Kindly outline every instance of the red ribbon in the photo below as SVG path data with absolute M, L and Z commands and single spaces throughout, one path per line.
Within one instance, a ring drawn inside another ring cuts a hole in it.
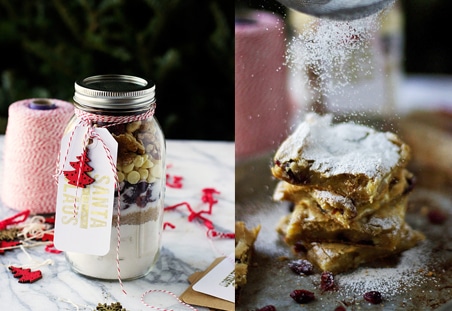
M 45 247 L 45 251 L 51 253 L 56 254 L 60 254 L 62 251 L 59 250 L 55 248 L 55 247 L 53 243 L 50 244 L 49 244 Z
M 166 184 L 168 187 L 180 189 L 183 186 L 182 181 L 183 177 L 179 176 L 172 176 L 168 174 L 166 174 Z
M 0 221 L 0 230 L 3 230 L 7 228 L 8 226 L 18 224 L 25 221 L 29 216 L 30 214 L 30 210 L 25 210 L 13 216 Z
M 205 188 L 201 190 L 203 193 L 202 197 L 202 201 L 209 204 L 208 210 L 202 210 L 198 212 L 194 211 L 188 202 L 183 202 L 170 206 L 164 208 L 165 211 L 174 210 L 181 206 L 185 206 L 189 212 L 188 221 L 191 222 L 196 219 L 198 220 L 208 229 L 207 234 L 208 237 L 231 238 L 235 238 L 235 233 L 222 233 L 216 231 L 213 224 L 210 220 L 203 216 L 203 214 L 212 214 L 214 204 L 219 202 L 214 198 L 214 194 L 219 194 L 219 192 L 213 188 Z M 169 226 L 174 229 L 176 227 L 169 223 L 165 223 L 164 227 Z
M 171 227 L 169 228 L 174 229 L 175 227 L 176 226 L 169 222 L 164 222 L 163 227 L 164 231 L 167 227 Z

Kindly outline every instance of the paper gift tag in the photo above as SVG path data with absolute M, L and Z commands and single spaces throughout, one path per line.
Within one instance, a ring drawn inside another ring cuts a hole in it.
M 96 135 L 91 138 L 91 142 L 86 149 L 86 155 L 84 151 L 84 142 L 88 127 L 79 125 L 73 132 L 64 136 L 61 143 L 60 159 L 59 168 L 63 171 L 58 177 L 58 189 L 55 222 L 54 244 L 57 249 L 61 250 L 102 256 L 108 253 L 110 248 L 112 216 L 113 212 L 115 185 L 115 173 L 111 163 L 116 164 L 118 144 L 106 128 L 93 128 Z M 111 160 L 107 157 L 111 156 Z
M 204 271 L 196 272 L 189 276 L 188 280 L 192 285 L 190 286 L 181 294 L 180 299 L 188 304 L 206 307 L 212 310 L 218 310 L 235 311 L 235 303 L 225 300 L 193 290 L 192 286 L 205 275 L 208 273 L 224 259 L 224 257 L 220 258 L 216 258 L 208 268 Z
M 235 301 L 235 255 L 231 254 L 225 258 L 217 265 L 211 270 L 207 274 L 194 284 L 192 288 L 196 291 L 223 299 L 231 302 Z

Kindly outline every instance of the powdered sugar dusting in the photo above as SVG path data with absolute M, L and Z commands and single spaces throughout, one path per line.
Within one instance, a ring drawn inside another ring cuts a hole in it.
M 387 175 L 396 166 L 400 158 L 400 148 L 389 140 L 386 133 L 378 132 L 366 126 L 351 123 L 332 124 L 332 115 L 320 116 L 313 113 L 308 113 L 305 120 L 296 130 L 281 146 L 278 152 L 280 156 L 285 154 L 291 159 L 299 158 L 308 161 L 312 161 L 311 170 L 317 171 L 328 177 L 343 174 L 363 174 L 371 178 Z
M 312 196 L 316 198 L 317 201 L 324 202 L 328 204 L 333 205 L 337 203 L 346 207 L 350 210 L 355 210 L 355 207 L 352 200 L 348 198 L 334 193 L 329 191 L 318 190 L 314 189 L 311 194 Z
M 429 262 L 432 258 L 431 249 L 431 245 L 429 246 L 427 241 L 418 246 L 404 252 L 401 256 L 400 261 L 395 267 L 381 268 L 359 268 L 349 273 L 337 275 L 337 279 L 341 292 L 348 295 L 361 295 L 366 292 L 371 291 L 379 291 L 385 297 L 389 297 L 398 295 L 409 292 L 414 287 L 419 288 L 428 279 L 424 276 L 428 271 Z M 435 279 L 431 277 L 430 281 Z
M 392 215 L 388 217 L 371 217 L 366 225 L 366 227 L 382 228 L 380 229 L 382 230 L 392 230 L 395 228 L 400 227 L 401 219 L 402 217 L 402 219 L 404 218 L 399 215 Z

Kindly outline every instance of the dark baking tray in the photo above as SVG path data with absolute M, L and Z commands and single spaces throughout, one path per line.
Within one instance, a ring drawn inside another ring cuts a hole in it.
M 256 242 L 248 277 L 248 283 L 242 290 L 236 305 L 237 311 L 254 310 L 269 305 L 275 306 L 277 310 L 333 310 L 340 305 L 350 310 L 452 310 L 452 250 L 452 195 L 450 189 L 432 189 L 416 187 L 410 195 L 406 220 L 412 227 L 421 231 L 426 235 L 426 240 L 416 247 L 390 260 L 380 261 L 361 267 L 351 272 L 335 275 L 337 291 L 322 291 L 319 286 L 320 278 L 320 270 L 309 276 L 300 276 L 293 273 L 288 267 L 288 261 L 297 258 L 287 246 L 282 242 L 275 229 L 280 218 L 288 212 L 287 204 L 273 201 L 271 196 L 277 181 L 271 176 L 270 167 L 273 152 L 250 159 L 236 162 L 236 219 L 245 221 L 248 228 L 258 225 L 262 226 Z M 316 300 L 307 304 L 298 304 L 288 295 L 295 289 L 304 289 L 315 292 Z M 441 209 L 448 217 L 445 223 L 438 225 L 431 224 L 426 214 L 429 209 Z M 363 299 L 363 294 L 371 290 L 380 291 L 383 295 L 383 303 L 374 306 Z

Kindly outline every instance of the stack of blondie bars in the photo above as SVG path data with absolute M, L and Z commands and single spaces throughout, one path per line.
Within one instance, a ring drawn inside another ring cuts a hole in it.
M 405 221 L 409 193 L 413 189 L 414 181 L 413 175 L 406 168 L 410 158 L 410 148 L 393 133 L 377 131 L 369 127 L 351 122 L 333 123 L 333 116 L 308 113 L 305 119 L 292 134 L 281 144 L 274 157 L 272 173 L 279 181 L 273 195 L 276 201 L 288 201 L 292 206 L 291 212 L 280 220 L 277 229 L 287 244 L 303 250 L 306 257 L 320 269 L 337 273 L 352 269 L 376 259 L 391 256 L 413 247 L 424 238 L 423 234 L 411 228 Z

